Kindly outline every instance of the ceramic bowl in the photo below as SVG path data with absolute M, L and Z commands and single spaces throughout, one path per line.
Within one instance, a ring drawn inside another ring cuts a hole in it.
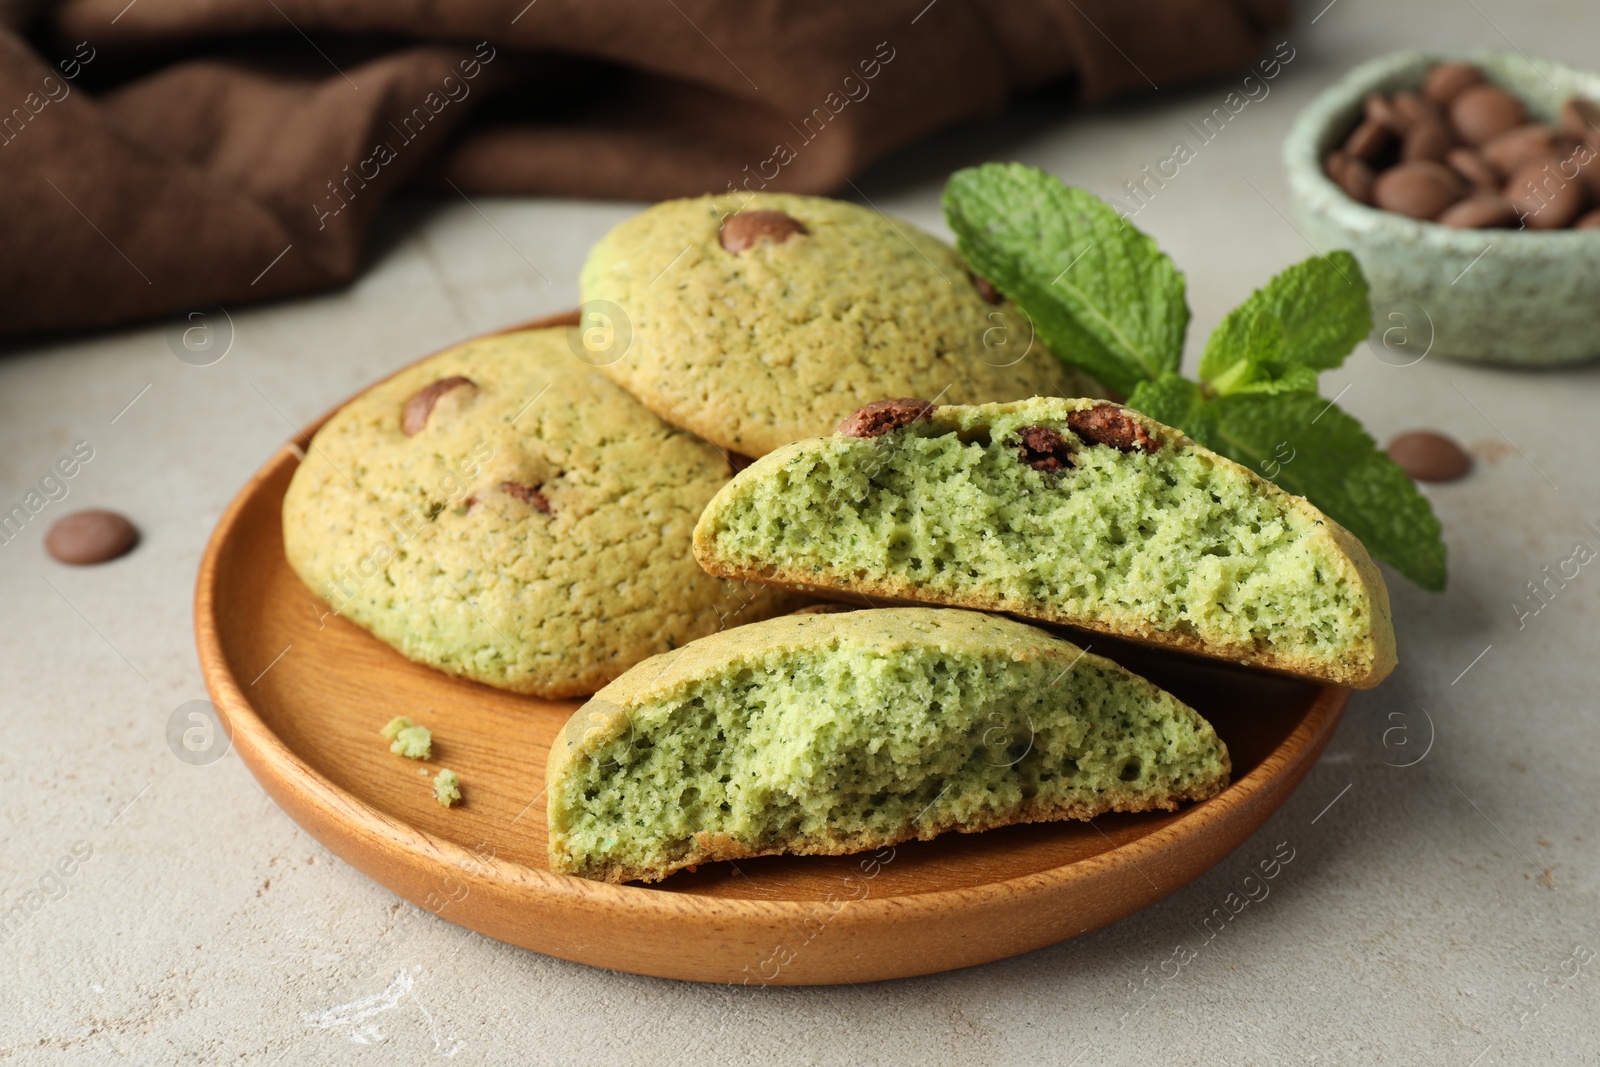
M 1539 366 L 1567 364 L 1600 356 L 1600 230 L 1460 230 L 1376 209 L 1352 200 L 1323 173 L 1322 160 L 1347 137 L 1360 119 L 1366 95 L 1419 89 L 1430 66 L 1445 60 L 1469 61 L 1523 102 L 1533 120 L 1554 123 L 1562 103 L 1573 96 L 1600 102 L 1600 76 L 1513 52 L 1485 51 L 1454 53 L 1405 50 L 1361 64 L 1320 95 L 1297 116 L 1284 147 L 1284 163 L 1294 208 L 1307 239 L 1321 251 L 1344 248 L 1356 255 L 1371 286 L 1377 354 L 1388 361 L 1411 362 L 1428 353 L 1461 360 Z

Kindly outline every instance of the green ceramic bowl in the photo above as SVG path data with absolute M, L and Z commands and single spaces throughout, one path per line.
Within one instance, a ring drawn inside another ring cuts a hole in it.
M 1485 51 L 1458 53 L 1407 51 L 1384 56 L 1357 67 L 1319 96 L 1297 116 L 1284 147 L 1284 163 L 1293 204 L 1306 237 L 1322 251 L 1343 247 L 1356 255 L 1371 285 L 1376 338 L 1384 343 L 1379 357 L 1405 363 L 1428 353 L 1461 360 L 1540 366 L 1567 364 L 1600 356 L 1600 229 L 1541 232 L 1522 230 L 1459 230 L 1383 211 L 1353 201 L 1324 175 L 1320 161 L 1354 130 L 1367 94 L 1419 88 L 1430 66 L 1446 59 L 1475 63 L 1490 79 L 1521 99 L 1534 119 L 1554 123 L 1561 104 L 1571 96 L 1600 101 L 1600 76 L 1511 52 Z

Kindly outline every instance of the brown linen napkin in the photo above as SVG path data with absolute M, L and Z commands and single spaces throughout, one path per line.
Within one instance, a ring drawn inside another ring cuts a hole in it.
M 1084 102 L 1238 69 L 1259 57 L 1288 15 L 1286 0 L 882 0 L 867 4 L 723 0 L 503 0 L 69 0 L 29 20 L 16 0 L 0 0 L 0 19 L 25 28 L 0 33 L 0 334 L 106 326 L 205 305 L 250 301 L 340 286 L 360 271 L 363 235 L 383 197 L 402 185 L 432 188 L 444 195 L 541 194 L 647 200 L 739 188 L 829 193 L 878 156 L 942 126 L 995 113 L 1018 90 L 1071 79 Z

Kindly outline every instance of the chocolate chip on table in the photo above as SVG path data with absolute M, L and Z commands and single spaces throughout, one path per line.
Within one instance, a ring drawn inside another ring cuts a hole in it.
M 1502 228 L 1512 226 L 1517 221 L 1517 212 L 1505 198 L 1494 192 L 1480 192 L 1469 196 L 1445 209 L 1434 221 L 1442 225 L 1466 229 Z
M 935 405 L 930 402 L 915 398 L 898 398 L 876 401 L 863 406 L 844 419 L 835 431 L 839 435 L 861 438 L 870 438 L 879 436 L 927 417 L 935 410 Z
M 1002 303 L 1004 298 L 989 280 L 973 272 L 970 277 L 981 298 L 990 304 L 995 305 Z
M 88 565 L 106 562 L 124 555 L 135 546 L 139 538 L 138 531 L 127 518 L 118 513 L 101 509 L 89 509 L 71 513 L 55 521 L 45 535 L 44 546 L 48 554 L 59 562 L 76 565 Z
M 1578 140 L 1591 141 L 1600 140 L 1600 106 L 1592 102 L 1575 98 L 1565 101 L 1560 112 L 1560 125 L 1562 132 Z
M 1465 90 L 1484 81 L 1484 76 L 1478 68 L 1470 64 L 1457 62 L 1436 64 L 1430 71 L 1425 79 L 1422 92 L 1424 97 L 1434 103 L 1443 106 L 1448 105 Z
M 1563 228 L 1575 221 L 1584 210 L 1588 198 L 1584 186 L 1577 181 L 1565 178 L 1558 167 L 1546 161 L 1535 160 L 1521 167 L 1508 178 L 1505 195 L 1527 228 L 1535 230 L 1549 230 Z
M 1501 186 L 1501 176 L 1476 150 L 1464 146 L 1451 149 L 1446 155 L 1444 160 L 1447 165 L 1470 184 L 1479 188 L 1498 192 Z
M 1389 126 L 1367 119 L 1352 132 L 1343 149 L 1349 154 L 1370 163 L 1377 161 L 1393 145 L 1397 132 Z
M 1464 183 L 1453 171 L 1439 163 L 1431 161 L 1418 161 L 1400 165 L 1380 173 L 1374 182 L 1373 199 L 1378 207 L 1420 220 L 1432 220 L 1465 193 Z
M 402 432 L 409 437 L 417 434 L 425 427 L 439 398 L 457 387 L 476 387 L 471 379 L 461 376 L 452 376 L 431 382 L 408 399 L 402 412 L 401 423 Z
M 808 229 L 798 220 L 782 212 L 767 210 L 741 211 L 726 218 L 720 228 L 719 238 L 722 248 L 736 254 L 746 250 L 767 239 L 779 245 L 794 236 L 808 234 Z
M 1525 112 L 1520 102 L 1498 86 L 1483 84 L 1468 88 L 1455 97 L 1450 105 L 1450 120 L 1458 136 L 1469 144 L 1481 145 L 1499 134 L 1523 124 L 1527 121 Z
M 553 514 L 553 509 L 547 497 L 541 492 L 542 486 L 528 486 L 520 483 L 505 481 L 500 484 L 501 490 L 544 514 L 549 515 Z
M 1159 449 L 1160 441 L 1150 435 L 1140 423 L 1124 409 L 1115 404 L 1101 403 L 1087 409 L 1069 413 L 1067 420 L 1072 432 L 1092 443 L 1106 445 L 1125 452 L 1140 450 L 1151 453 Z
M 1496 136 L 1483 144 L 1480 150 L 1483 159 L 1503 174 L 1510 174 L 1521 166 L 1536 159 L 1542 160 L 1562 158 L 1556 131 L 1540 124 L 1531 123 L 1515 127 Z
M 1387 450 L 1388 456 L 1414 480 L 1432 482 L 1449 482 L 1463 477 L 1472 469 L 1472 457 L 1452 439 L 1434 431 L 1411 431 L 1398 436 L 1389 443 Z
M 1048 427 L 1034 425 L 1020 428 L 1018 432 L 1019 442 L 1018 453 L 1020 461 L 1038 471 L 1053 473 L 1072 468 L 1072 447 L 1069 441 L 1058 431 Z

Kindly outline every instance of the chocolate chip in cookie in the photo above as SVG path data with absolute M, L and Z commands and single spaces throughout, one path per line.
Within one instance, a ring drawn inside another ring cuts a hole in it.
M 809 230 L 798 220 L 780 211 L 762 210 L 740 212 L 728 217 L 720 228 L 719 239 L 723 249 L 736 254 L 742 252 L 765 240 L 780 244 L 794 236 L 808 234 Z
M 936 408 L 932 402 L 914 398 L 898 398 L 872 402 L 858 409 L 841 422 L 835 432 L 839 435 L 862 438 L 876 437 L 929 416 Z
M 1108 403 L 1100 403 L 1091 408 L 1070 413 L 1066 421 L 1074 433 L 1093 444 L 1103 444 L 1125 452 L 1142 451 L 1153 453 L 1159 449 L 1160 441 L 1148 433 L 1142 424 L 1120 406 Z
M 1042 472 L 1055 473 L 1072 468 L 1072 446 L 1064 436 L 1056 430 L 1043 426 L 1024 426 L 1018 432 L 1020 443 L 1018 450 L 1019 459 L 1027 465 Z
M 401 428 L 405 435 L 414 436 L 426 426 L 438 399 L 446 393 L 458 387 L 477 387 L 472 380 L 463 376 L 451 376 L 430 383 L 411 396 L 406 403 L 402 413 Z

